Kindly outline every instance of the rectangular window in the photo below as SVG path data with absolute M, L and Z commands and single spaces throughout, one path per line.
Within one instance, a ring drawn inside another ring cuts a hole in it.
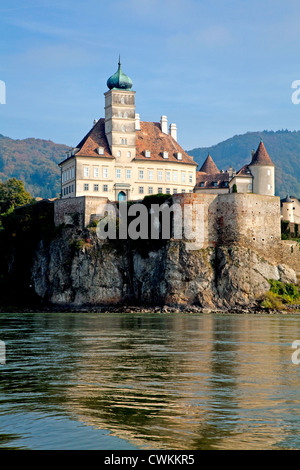
M 144 192 L 144 187 L 139 187 L 139 194 L 143 194 Z
M 173 188 L 173 194 L 177 194 L 177 188 Z
M 88 191 L 89 189 L 89 184 L 84 184 L 84 191 Z
M 104 184 L 103 187 L 103 192 L 108 192 L 108 185 Z
M 94 184 L 94 191 L 99 191 L 99 185 L 98 184 Z
M 181 174 L 181 179 L 182 183 L 185 183 L 186 181 L 186 174 L 187 173 L 183 172 Z
M 126 179 L 130 179 L 131 177 L 131 169 L 126 169 Z
M 148 190 L 148 194 L 153 194 L 153 187 L 149 187 Z
M 268 184 L 268 190 L 271 190 L 271 186 L 272 185 Z
M 74 178 L 75 170 L 73 166 L 72 169 L 72 178 Z
M 173 182 L 177 182 L 178 180 L 178 176 L 177 171 L 174 171 L 173 174 Z
M 166 181 L 170 182 L 171 180 L 171 172 L 170 171 L 166 171 Z
M 145 153 L 145 157 L 150 158 L 151 156 L 151 152 L 148 150 L 146 150 Z
M 98 167 L 94 167 L 94 177 L 98 178 L 99 176 L 99 168 Z
M 66 195 L 66 189 L 64 188 L 63 190 L 63 194 Z
M 74 192 L 74 185 L 72 183 L 72 192 Z
M 119 179 L 121 178 L 121 169 L 117 168 L 116 171 L 116 178 Z
M 271 175 L 271 171 L 269 169 L 267 172 L 268 177 L 269 176 Z
M 168 157 L 168 152 L 164 151 L 163 154 L 163 158 L 167 159 Z
M 159 170 L 158 173 L 158 181 L 163 181 L 163 172 Z
M 162 187 L 158 187 L 158 194 L 164 193 L 163 192 L 163 188 Z
M 108 178 L 108 168 L 103 168 L 103 178 Z
M 192 173 L 189 173 L 189 183 L 192 183 L 193 181 L 193 177 Z
M 170 188 L 166 188 L 166 194 L 170 194 Z
M 68 189 L 70 188 L 66 187 L 66 193 L 68 196 Z
M 148 178 L 149 180 L 153 180 L 153 170 L 149 170 L 148 173 Z
M 139 179 L 142 180 L 144 179 L 144 170 L 139 170 Z
M 69 193 L 71 193 L 71 184 L 69 187 Z
M 86 167 L 85 165 L 84 170 L 84 177 L 89 177 L 89 167 Z
M 184 190 L 183 188 L 181 192 L 184 194 L 185 194 L 186 190 L 185 192 L 185 188 Z

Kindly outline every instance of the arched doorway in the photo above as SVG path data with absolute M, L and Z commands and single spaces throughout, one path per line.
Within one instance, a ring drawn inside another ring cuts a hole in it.
M 125 193 L 124 191 L 120 191 L 118 195 L 118 201 L 126 201 L 127 198 Z

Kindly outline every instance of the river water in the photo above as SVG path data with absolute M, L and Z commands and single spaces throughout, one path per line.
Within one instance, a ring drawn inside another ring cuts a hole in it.
M 37 313 L 33 314 L 0 314 L 0 339 L 6 344 L 6 363 L 0 366 L 0 449 L 103 449 L 110 450 L 127 449 L 300 449 L 300 365 L 292 363 L 292 343 L 300 338 L 300 316 L 295 315 L 165 314 L 122 314 Z

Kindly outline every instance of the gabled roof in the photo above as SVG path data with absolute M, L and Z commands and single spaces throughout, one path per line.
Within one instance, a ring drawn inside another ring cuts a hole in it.
M 252 176 L 251 172 L 249 168 L 249 165 L 245 164 L 247 165 L 245 165 L 237 172 L 235 176 L 241 176 L 252 177 L 253 175 Z
M 201 172 L 204 172 L 208 174 L 214 174 L 219 173 L 219 170 L 213 160 L 209 153 L 201 168 L 200 169 Z
M 161 131 L 160 123 L 156 122 L 144 122 L 140 122 L 141 130 L 136 132 L 136 160 L 159 161 L 166 163 L 170 162 L 175 163 L 184 163 L 197 166 L 197 164 L 192 157 L 187 154 L 176 141 L 172 138 L 170 134 L 166 134 Z M 175 153 L 182 153 L 182 159 L 178 160 Z M 168 158 L 163 158 L 163 152 L 168 152 Z M 150 157 L 146 157 L 145 154 L 146 150 L 150 151 Z
M 262 141 L 261 141 L 257 149 L 252 158 L 252 160 L 249 166 L 254 165 L 260 165 L 275 166 L 271 160 Z

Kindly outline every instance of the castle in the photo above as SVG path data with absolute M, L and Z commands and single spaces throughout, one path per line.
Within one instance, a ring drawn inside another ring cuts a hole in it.
M 293 223 L 297 222 L 296 201 L 288 198 L 280 203 L 280 198 L 275 196 L 275 166 L 268 154 L 263 142 L 259 143 L 257 150 L 252 152 L 251 162 L 237 171 L 230 167 L 227 171 L 220 171 L 209 154 L 199 171 L 192 157 L 187 154 L 177 142 L 177 124 L 171 123 L 168 130 L 167 116 L 161 116 L 160 122 L 145 122 L 140 120 L 140 115 L 135 112 L 135 93 L 132 89 L 132 80 L 123 73 L 119 59 L 118 71 L 107 80 L 108 91 L 105 92 L 105 117 L 94 121 L 92 128 L 76 147 L 69 151 L 65 159 L 60 163 L 61 173 L 61 198 L 54 202 L 55 224 L 74 224 L 74 214 L 79 226 L 86 227 L 99 213 L 99 207 L 108 202 L 114 203 L 122 200 L 135 201 L 143 200 L 144 196 L 162 193 L 167 194 L 182 205 L 198 202 L 204 205 L 204 220 L 205 246 L 215 246 L 219 244 L 241 243 L 261 249 L 279 243 L 281 238 L 280 223 L 281 217 Z

